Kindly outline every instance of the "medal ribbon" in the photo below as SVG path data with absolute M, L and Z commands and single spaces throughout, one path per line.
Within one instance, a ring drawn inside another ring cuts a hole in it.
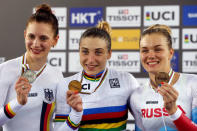
M 104 80 L 107 74 L 108 70 L 107 68 L 105 72 L 105 73 L 102 74 L 100 81 L 98 85 L 92 93 L 82 92 L 79 93 L 83 94 L 92 94 L 93 93 L 100 87 Z M 84 75 L 84 71 L 83 70 L 81 77 L 80 83 L 82 83 Z
M 27 63 L 26 65 L 26 59 L 25 55 L 23 55 L 22 62 L 22 74 L 26 71 L 24 70 L 29 70 L 29 67 Z M 37 72 L 36 73 L 36 78 L 42 73 L 46 66 L 46 65 L 47 64 L 43 65 L 43 67 Z

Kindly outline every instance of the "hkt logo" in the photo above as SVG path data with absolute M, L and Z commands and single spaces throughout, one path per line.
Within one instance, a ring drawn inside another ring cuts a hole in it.
M 99 21 L 103 19 L 102 16 L 103 18 L 103 12 L 102 8 L 71 8 L 70 11 L 70 26 L 95 26 L 98 22 Z
M 179 6 L 145 6 L 144 9 L 144 24 L 145 26 L 149 26 L 153 24 L 161 24 L 159 23 L 173 26 L 178 26 L 179 24 Z

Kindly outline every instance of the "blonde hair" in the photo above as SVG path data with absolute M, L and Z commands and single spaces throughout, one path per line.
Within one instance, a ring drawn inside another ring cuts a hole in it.
M 108 23 L 105 21 L 99 21 L 96 27 L 102 30 L 104 30 L 110 35 L 111 34 L 111 30 L 112 30 L 109 24 L 110 23 Z
M 141 40 L 145 35 L 149 34 L 149 35 L 153 33 L 159 33 L 165 36 L 167 40 L 169 49 L 173 48 L 172 47 L 172 39 L 171 35 L 172 33 L 170 27 L 166 26 L 168 25 L 158 24 L 154 24 L 156 25 L 153 25 L 144 30 L 142 33 L 140 40 L 141 42 Z
M 96 38 L 94 37 L 100 38 L 105 40 L 107 45 L 108 51 L 111 51 L 111 36 L 110 38 L 111 29 L 110 25 L 105 21 L 100 21 L 96 27 L 93 27 L 88 29 L 81 35 L 80 42 L 80 44 L 82 39 L 87 37 L 91 37 Z

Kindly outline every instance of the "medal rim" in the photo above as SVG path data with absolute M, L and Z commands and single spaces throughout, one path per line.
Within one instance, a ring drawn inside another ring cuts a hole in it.
M 73 80 L 69 82 L 68 89 L 73 91 L 77 91 L 81 92 L 82 88 L 81 82 L 80 82 L 76 80 Z M 74 90 L 72 84 L 74 83 L 75 84 L 79 84 L 80 86 L 80 88 L 74 88 Z
M 36 79 L 36 73 L 33 71 L 29 69 L 27 70 L 25 70 L 22 75 L 24 77 L 30 82 L 28 83 L 33 83 Z M 27 74 L 30 73 L 31 75 L 32 76 L 34 77 L 29 77 L 25 74 Z
M 164 72 L 160 72 L 156 74 L 155 77 L 155 81 L 157 85 L 161 84 L 161 82 L 167 82 L 168 83 L 170 79 L 169 75 L 167 74 L 169 73 Z M 159 77 L 162 78 L 167 78 L 167 81 L 162 81 L 158 80 L 159 76 L 162 76 L 159 74 L 163 74 L 161 75 L 165 74 L 165 77 Z

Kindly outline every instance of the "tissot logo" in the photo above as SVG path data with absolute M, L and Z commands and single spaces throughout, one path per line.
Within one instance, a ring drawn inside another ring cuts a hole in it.
M 145 6 L 144 9 L 144 25 L 147 26 L 154 24 L 162 23 L 163 24 L 177 26 L 179 25 L 179 6 Z M 162 7 L 162 11 L 161 9 Z
M 197 70 L 197 59 L 196 55 L 197 57 L 197 52 L 191 51 L 193 52 L 183 52 L 182 59 L 182 71 L 185 72 L 195 72 L 196 74 Z
M 48 60 L 47 61 L 51 66 L 59 68 L 59 70 L 62 70 L 60 71 L 65 72 L 66 70 L 66 66 L 65 68 L 66 64 L 65 66 L 66 58 L 66 54 L 61 52 L 50 52 L 48 56 Z
M 54 48 L 51 48 L 51 50 L 65 50 L 66 48 L 66 30 L 59 30 L 59 38 L 58 42 Z
M 182 34 L 182 42 L 183 46 L 182 44 L 183 49 L 197 49 L 197 29 L 191 28 L 193 29 L 183 29 Z
M 173 28 L 172 30 L 171 28 L 172 34 L 172 45 L 173 49 L 179 49 L 179 43 L 180 45 L 179 38 L 179 29 Z
M 103 15 L 103 11 L 102 8 L 71 8 L 70 11 L 70 26 L 93 26 L 97 24 L 98 22 L 98 21 L 102 20 Z
M 80 37 L 85 30 L 70 30 L 69 33 L 69 49 L 72 50 L 78 50 L 79 48 L 79 43 Z
M 128 54 L 121 54 L 123 55 L 118 55 L 118 60 L 128 60 Z
M 53 12 L 56 16 L 58 20 L 59 26 L 60 27 L 66 27 L 66 26 L 67 22 L 66 24 L 67 18 L 66 20 L 67 16 L 67 8 L 63 7 L 53 7 L 52 10 Z
M 110 24 L 113 27 L 132 27 L 139 26 L 141 25 L 141 21 L 140 16 L 141 18 L 141 8 L 139 7 L 130 6 L 126 7 L 107 7 L 106 10 L 106 19 Z
M 183 25 L 186 26 L 197 26 L 197 6 L 183 6 L 183 17 L 182 15 Z
M 113 51 L 112 56 L 110 60 L 108 60 L 107 66 L 111 68 L 116 68 L 114 69 L 122 71 L 135 72 L 139 72 L 140 70 L 139 54 L 138 52 L 123 52 L 125 53 L 118 52 L 114 52 Z

